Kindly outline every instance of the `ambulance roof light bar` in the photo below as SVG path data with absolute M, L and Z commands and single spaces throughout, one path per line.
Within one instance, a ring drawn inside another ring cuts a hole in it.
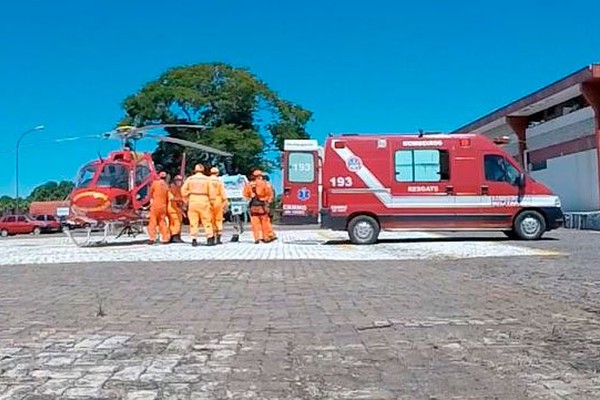
M 317 140 L 307 139 L 289 139 L 284 141 L 284 151 L 318 151 L 319 147 Z

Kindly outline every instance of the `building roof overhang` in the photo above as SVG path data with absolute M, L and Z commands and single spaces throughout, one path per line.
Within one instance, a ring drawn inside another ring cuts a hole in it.
M 585 82 L 594 81 L 600 81 L 600 64 L 592 64 L 576 72 L 537 91 L 496 110 L 468 124 L 461 127 L 453 132 L 471 132 L 478 133 L 488 131 L 506 123 L 506 116 L 529 116 L 554 105 L 559 104 L 581 94 L 581 84 Z

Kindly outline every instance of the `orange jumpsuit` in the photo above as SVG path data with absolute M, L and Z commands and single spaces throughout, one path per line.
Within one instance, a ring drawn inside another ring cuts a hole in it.
M 181 234 L 181 230 L 183 218 L 183 199 L 180 186 L 175 185 L 171 185 L 169 192 L 168 215 L 170 234 L 173 236 L 177 236 Z
M 201 222 L 205 232 L 206 237 L 210 238 L 214 237 L 212 225 L 212 218 L 211 207 L 209 197 L 209 178 L 203 173 L 199 172 L 186 179 L 181 190 L 183 198 L 187 200 L 188 204 L 188 216 L 190 223 L 190 233 L 193 239 L 197 239 L 199 228 L 199 223 Z
M 157 226 L 160 233 L 162 243 L 168 243 L 170 239 L 169 231 L 166 220 L 167 216 L 168 199 L 169 191 L 167 184 L 164 180 L 157 180 L 152 183 L 150 190 L 151 205 L 150 206 L 150 214 L 148 228 L 148 232 L 151 242 L 155 242 L 157 238 Z
M 250 201 L 250 205 L 251 225 L 255 242 L 262 240 L 267 242 L 273 240 L 273 230 L 269 216 L 268 210 L 265 205 L 273 195 L 269 185 L 264 180 L 258 179 L 251 182 L 244 188 L 244 197 Z M 259 203 L 254 203 L 256 199 Z
M 227 206 L 228 201 L 223 182 L 215 175 L 211 175 L 209 178 L 210 191 L 209 189 L 209 198 L 211 203 L 212 219 L 212 223 L 214 232 L 217 237 L 221 236 L 223 230 L 224 210 Z
M 270 182 L 266 182 L 268 186 L 271 193 L 271 195 L 268 201 L 268 202 L 272 208 L 273 207 L 275 199 L 275 192 L 274 192 L 272 184 Z M 276 239 L 276 236 L 273 229 L 271 215 L 269 215 L 269 225 L 270 229 L 268 233 L 268 237 L 272 239 Z

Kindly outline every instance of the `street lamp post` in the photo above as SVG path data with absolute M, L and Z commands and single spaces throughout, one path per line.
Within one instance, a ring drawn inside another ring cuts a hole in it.
M 16 184 L 15 182 L 16 188 L 16 210 L 15 214 L 19 215 L 19 146 L 24 137 L 28 134 L 36 131 L 40 131 L 44 129 L 44 125 L 39 125 L 22 133 L 19 137 L 16 144 Z

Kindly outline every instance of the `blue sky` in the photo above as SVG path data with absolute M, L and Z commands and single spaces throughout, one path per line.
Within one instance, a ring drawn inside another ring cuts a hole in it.
M 21 193 L 28 193 L 34 186 L 49 180 L 72 179 L 81 164 L 116 147 L 118 143 L 94 141 L 51 143 L 58 138 L 99 133 L 108 130 L 122 117 L 121 100 L 171 66 L 217 61 L 248 67 L 283 96 L 314 111 L 314 121 L 308 126 L 313 137 L 321 141 L 329 132 L 408 132 L 424 130 L 450 130 L 591 63 L 600 61 L 600 26 L 592 17 L 600 14 L 600 2 L 517 1 L 485 2 L 435 0 L 424 2 L 375 1 L 365 2 L 339 1 L 182 1 L 134 0 L 74 1 L 10 1 L 0 7 L 0 158 L 5 162 L 0 174 L 0 194 L 14 194 L 14 146 L 18 135 L 32 126 L 44 124 L 47 130 L 30 135 L 23 143 L 21 153 Z M 151 151 L 152 143 L 143 146 Z

